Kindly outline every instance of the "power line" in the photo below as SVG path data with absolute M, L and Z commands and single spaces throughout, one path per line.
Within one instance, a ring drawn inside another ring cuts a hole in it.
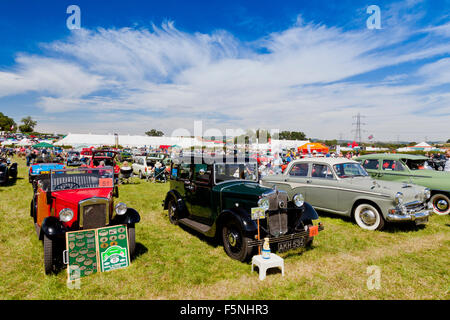
M 365 118 L 365 116 L 363 116 L 359 113 L 355 116 L 352 117 L 355 118 L 356 118 L 356 123 L 351 124 L 354 125 L 356 125 L 356 129 L 352 130 L 352 132 L 355 132 L 355 136 L 354 141 L 361 143 L 362 141 L 362 131 L 366 131 L 361 129 L 361 126 L 366 124 L 361 122 L 361 118 Z

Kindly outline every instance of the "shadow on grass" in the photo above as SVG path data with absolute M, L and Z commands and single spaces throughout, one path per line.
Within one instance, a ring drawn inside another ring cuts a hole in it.
M 0 185 L 3 187 L 8 187 L 16 185 L 18 180 L 22 180 L 25 178 L 19 177 L 15 178 L 9 178 L 8 182 L 5 184 Z
M 133 259 L 135 259 L 142 255 L 146 254 L 148 252 L 148 248 L 141 243 L 137 242 L 136 241 L 136 245 L 134 254 L 132 258 Z
M 177 226 L 180 227 L 183 231 L 187 232 L 193 236 L 197 237 L 198 239 L 207 244 L 211 247 L 215 248 L 222 245 L 221 241 L 215 237 L 208 237 L 201 233 L 184 225 L 180 224 Z
M 420 231 L 426 227 L 426 224 L 418 225 L 411 221 L 407 221 L 405 222 L 393 223 L 385 222 L 385 225 L 381 232 L 393 233 L 397 233 L 404 232 L 402 233 L 415 232 Z M 340 220 L 348 222 L 350 227 L 352 225 L 358 228 L 357 224 L 353 221 L 353 219 L 347 216 L 341 216 L 334 214 L 326 212 L 321 211 L 317 211 L 320 217 L 325 217 L 336 220 L 340 219 Z
M 395 223 L 386 224 L 385 227 L 382 231 L 390 233 L 400 233 L 416 232 L 422 230 L 426 227 L 426 224 L 422 225 L 417 225 L 413 222 L 409 222 Z
M 319 216 L 319 220 L 322 217 L 324 217 L 332 219 L 336 221 L 340 220 L 343 221 L 347 222 L 352 225 L 356 225 L 352 219 L 351 217 L 335 214 L 323 211 L 317 210 L 316 210 Z

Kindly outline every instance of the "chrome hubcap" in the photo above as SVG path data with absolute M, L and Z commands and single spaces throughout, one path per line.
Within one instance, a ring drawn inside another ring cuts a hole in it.
M 373 225 L 376 221 L 376 215 L 372 210 L 368 209 L 363 209 L 360 214 L 360 217 L 363 222 L 367 225 Z
M 172 219 L 174 216 L 174 215 L 176 208 L 173 206 L 170 207 L 171 210 L 169 210 L 169 215 Z
M 230 232 L 228 236 L 228 240 L 229 244 L 233 247 L 236 246 L 237 240 L 237 235 L 233 233 Z
M 436 206 L 439 210 L 443 211 L 447 210 L 448 206 L 447 200 L 446 202 L 444 199 L 441 199 L 437 201 Z

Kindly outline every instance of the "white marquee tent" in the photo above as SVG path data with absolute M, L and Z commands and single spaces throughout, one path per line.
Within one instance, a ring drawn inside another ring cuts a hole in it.
M 162 145 L 166 145 L 171 146 L 176 145 L 184 148 L 188 148 L 192 146 L 203 146 L 216 148 L 224 145 L 207 141 L 201 141 L 201 139 L 182 137 L 156 137 L 132 135 L 118 135 L 118 144 L 124 147 L 158 147 Z M 69 133 L 68 135 L 54 144 L 56 146 L 72 146 L 76 148 L 82 146 L 84 147 L 91 146 L 95 147 L 100 146 L 116 146 L 116 136 L 112 134 L 105 135 L 87 134 L 75 134 Z M 273 150 L 296 148 L 310 141 L 282 140 L 272 140 L 270 144 L 261 144 L 256 148 L 259 150 L 265 150 L 270 148 Z

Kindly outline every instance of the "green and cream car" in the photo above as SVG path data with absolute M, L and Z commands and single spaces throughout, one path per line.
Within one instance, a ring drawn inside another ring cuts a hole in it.
M 429 188 L 431 192 L 431 197 L 430 202 L 432 205 L 434 213 L 441 215 L 445 215 L 450 213 L 450 172 L 445 172 L 425 169 L 425 163 L 429 158 L 417 155 L 401 154 L 371 154 L 359 157 L 356 160 L 361 162 L 362 165 L 373 178 L 379 180 L 393 181 L 411 183 Z
M 292 161 L 286 169 L 283 174 L 266 176 L 260 181 L 264 185 L 270 187 L 276 186 L 277 190 L 283 190 L 288 193 L 289 199 L 296 194 L 302 194 L 307 202 L 316 209 L 341 215 L 352 217 L 361 228 L 369 230 L 381 230 L 387 222 L 414 221 L 417 225 L 426 223 L 431 212 L 431 206 L 427 204 L 430 194 L 430 190 L 424 187 L 410 184 L 395 182 L 379 181 L 372 179 L 359 162 L 342 158 L 307 158 L 299 160 Z

